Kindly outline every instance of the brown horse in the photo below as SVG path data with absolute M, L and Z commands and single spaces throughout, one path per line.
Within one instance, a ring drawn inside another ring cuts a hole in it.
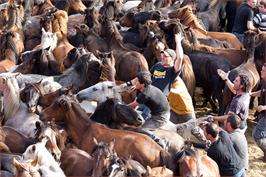
M 6 144 L 9 148 L 12 153 L 23 153 L 29 145 L 33 144 L 35 141 L 34 139 L 26 137 L 26 136 L 21 133 L 20 133 L 14 129 L 10 127 L 4 126 L 5 127 L 0 127 L 1 136 L 3 137 L 3 141 L 2 142 Z
M 94 162 L 92 157 L 86 152 L 82 150 L 78 149 L 65 149 L 62 153 L 60 161 L 61 163 L 61 165 L 60 165 L 62 169 L 67 176 L 91 176 L 92 171 Z
M 178 160 L 179 166 L 179 172 L 181 177 L 193 176 L 202 177 L 220 177 L 218 165 L 217 166 L 216 162 L 206 155 L 200 156 L 197 151 L 195 151 L 191 149 L 188 149 L 183 152 L 180 153 L 178 158 L 180 159 Z
M 118 80 L 125 81 L 131 80 L 131 79 L 135 78 L 138 72 L 141 71 L 148 71 L 149 69 L 148 64 L 144 56 L 141 54 L 137 52 L 133 51 L 130 50 L 125 47 L 122 41 L 122 37 L 118 31 L 117 27 L 113 24 L 112 25 L 112 21 L 107 22 L 111 24 L 109 24 L 107 29 L 107 34 L 109 34 L 109 46 L 113 53 L 116 63 L 115 67 Z M 127 73 L 129 74 L 124 74 Z
M 87 116 L 84 110 L 82 110 L 78 103 L 72 98 L 68 96 L 62 96 L 53 103 L 53 104 L 44 110 L 41 115 L 42 119 L 46 120 L 50 120 L 54 118 L 56 122 L 65 122 L 67 126 L 67 130 L 69 135 L 77 146 L 83 150 L 90 153 L 93 151 L 93 137 L 97 138 L 98 140 L 106 142 L 111 142 L 114 138 L 116 142 L 114 146 L 115 150 L 119 156 L 125 158 L 129 158 L 130 156 L 144 165 L 149 165 L 153 167 L 163 165 L 163 159 L 167 158 L 170 163 L 170 156 L 165 153 L 160 146 L 156 144 L 153 140 L 146 136 L 136 133 L 128 131 L 110 129 L 102 125 L 87 119 Z M 148 145 L 149 149 L 146 148 Z M 163 158 L 162 155 L 165 154 Z

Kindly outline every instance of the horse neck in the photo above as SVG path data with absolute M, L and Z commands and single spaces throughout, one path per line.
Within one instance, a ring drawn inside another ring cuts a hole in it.
M 20 100 L 18 92 L 17 94 L 15 89 L 12 85 L 10 86 L 6 86 L 8 87 L 4 89 L 4 100 L 3 98 L 4 114 L 6 119 L 11 118 L 14 114 L 18 113 L 17 112 L 20 108 L 22 102 Z
M 82 140 L 82 138 L 87 130 L 91 122 L 92 121 L 88 120 L 87 115 L 83 109 L 79 106 L 78 110 L 77 107 L 73 106 L 72 106 L 70 110 L 66 113 L 66 121 L 68 132 L 70 135 L 70 136 L 75 144 L 79 145 Z
M 115 82 L 115 68 L 114 68 L 111 66 L 107 64 L 104 64 L 102 67 L 102 69 L 100 79 L 102 81 L 110 81 Z

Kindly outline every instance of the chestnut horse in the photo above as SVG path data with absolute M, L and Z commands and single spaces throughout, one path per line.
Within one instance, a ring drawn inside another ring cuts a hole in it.
M 220 177 L 218 165 L 217 166 L 216 162 L 206 155 L 200 156 L 197 151 L 196 151 L 192 149 L 187 149 L 182 152 L 179 153 L 177 158 L 180 160 L 178 160 L 179 166 L 179 172 L 181 177 L 193 176 L 202 177 Z
M 125 158 L 129 158 L 131 155 L 133 159 L 138 161 L 145 166 L 149 165 L 153 167 L 163 165 L 164 163 L 164 159 L 168 159 L 168 162 L 172 161 L 170 155 L 167 153 L 158 145 L 151 139 L 145 135 L 142 135 L 134 132 L 119 130 L 110 129 L 103 125 L 99 124 L 87 119 L 87 115 L 85 112 L 74 99 L 68 96 L 63 95 L 56 100 L 52 105 L 48 107 L 42 112 L 41 116 L 43 120 L 48 120 L 55 119 L 56 122 L 65 122 L 67 126 L 67 131 L 69 135 L 72 139 L 75 144 L 81 149 L 87 152 L 91 153 L 94 147 L 92 146 L 94 137 L 100 141 L 107 142 L 111 142 L 114 138 L 116 142 L 114 146 L 115 150 L 119 156 Z M 148 149 L 145 147 L 149 147 Z

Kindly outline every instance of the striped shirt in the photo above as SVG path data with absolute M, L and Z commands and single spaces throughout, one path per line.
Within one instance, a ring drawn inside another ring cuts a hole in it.
M 266 31 L 266 13 L 260 13 L 256 14 L 256 15 L 253 19 L 253 23 L 262 31 Z

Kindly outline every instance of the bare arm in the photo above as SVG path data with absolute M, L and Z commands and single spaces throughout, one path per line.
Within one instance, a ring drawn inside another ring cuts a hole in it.
M 232 93 L 236 94 L 236 92 L 234 88 L 234 84 L 228 79 L 228 76 L 229 72 L 227 72 L 227 73 L 220 69 L 217 69 L 217 72 L 218 74 L 221 78 L 222 79 L 224 80 Z
M 255 92 L 251 92 L 250 96 L 255 97 L 260 97 L 261 95 L 261 90 Z
M 183 49 L 181 43 L 181 42 L 183 38 L 180 33 L 176 34 L 175 35 L 176 49 L 175 53 L 176 51 L 176 58 L 174 62 L 174 66 L 175 72 L 177 72 L 181 70 L 183 58 L 184 58 L 184 54 Z
M 257 31 L 257 28 L 254 26 L 252 21 L 247 21 L 247 27 L 248 29 L 253 31 Z

